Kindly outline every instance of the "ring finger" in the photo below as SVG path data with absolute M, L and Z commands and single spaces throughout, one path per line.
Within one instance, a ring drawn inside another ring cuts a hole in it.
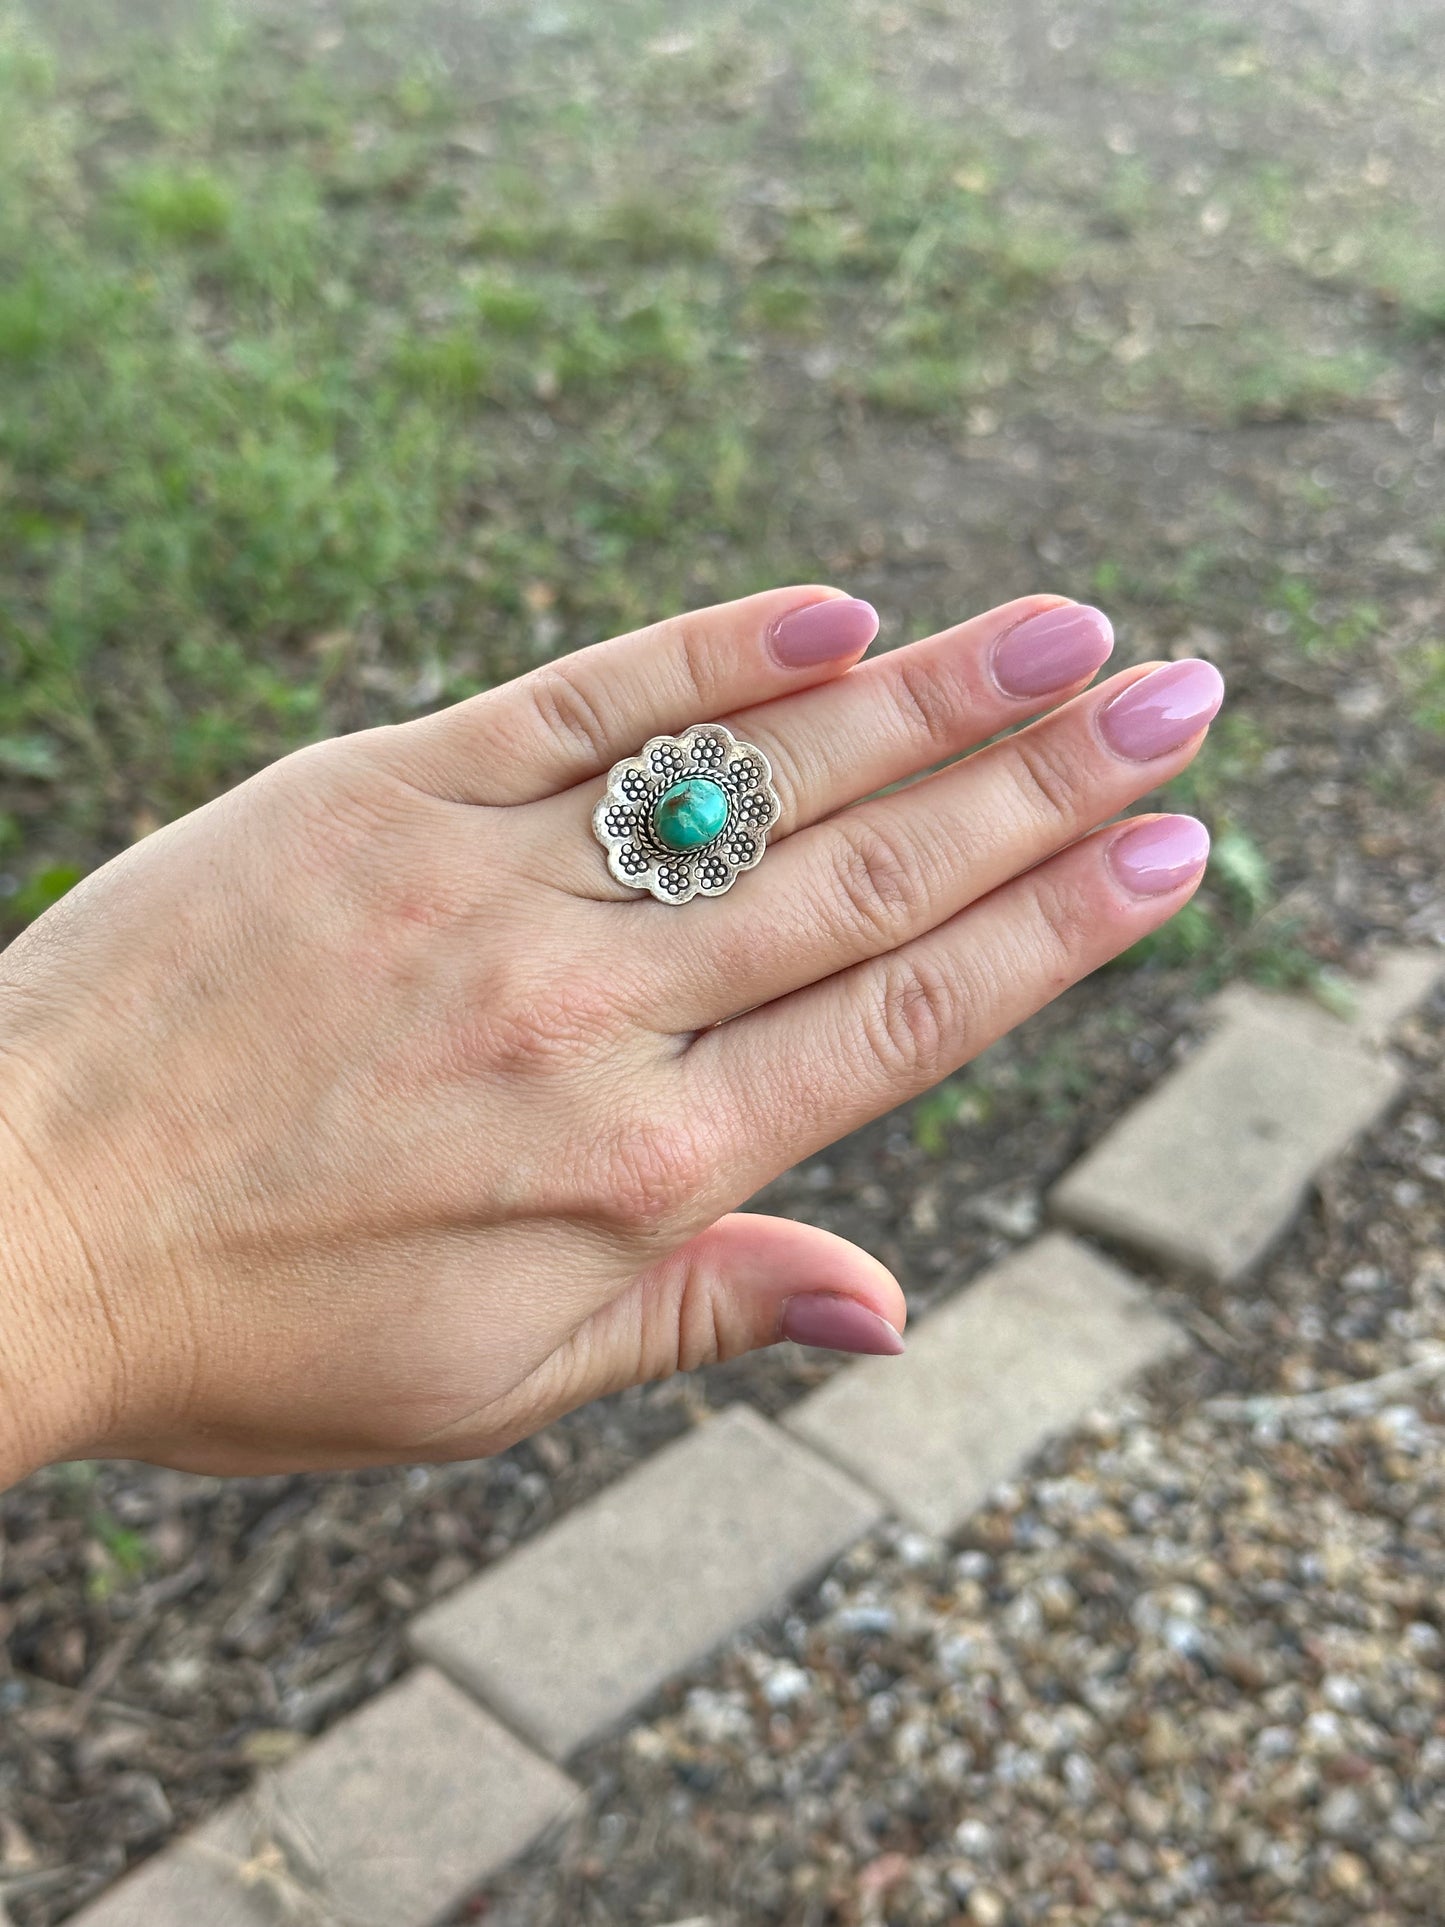
M 1164 816 L 1108 828 L 1072 846 L 909 943 L 702 1034 L 684 1059 L 699 1103 L 732 1122 L 739 1177 L 758 1185 L 781 1169 L 935 1084 L 1082 977 L 1120 953 L 1182 907 L 1198 883 L 1208 852 L 1208 833 L 1192 818 Z

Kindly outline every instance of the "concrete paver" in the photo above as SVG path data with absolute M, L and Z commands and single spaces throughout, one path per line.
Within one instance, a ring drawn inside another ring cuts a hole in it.
M 413 1648 L 496 1709 L 517 1729 L 559 1760 L 614 1725 L 669 1678 L 747 1623 L 773 1609 L 876 1521 L 882 1510 L 879 1500 L 752 1411 L 736 1406 L 679 1441 L 420 1617 L 412 1627 Z
M 1123 1117 L 1055 1186 L 1049 1201 L 1054 1215 L 1069 1225 L 1116 1242 L 1154 1261 L 1226 1283 L 1255 1267 L 1294 1220 L 1318 1171 L 1384 1114 L 1401 1088 L 1401 1073 L 1391 1061 L 1320 1010 L 1289 999 L 1234 999 L 1214 1031 L 1185 1063 Z
M 1118 1267 L 1067 1236 L 1051 1233 L 1009 1256 L 919 1326 L 903 1358 L 853 1365 L 785 1415 L 790 1431 L 873 1485 L 898 1513 L 937 1536 L 954 1532 L 999 1481 L 1015 1473 L 1049 1436 L 1069 1426 L 1127 1379 L 1183 1342 L 1177 1328 L 1150 1304 L 1145 1290 Z
M 1316 1020 L 1322 1039 L 1338 1042 L 1347 1035 L 1369 1044 L 1384 1045 L 1401 1023 L 1425 1003 L 1445 976 L 1445 951 L 1429 948 L 1393 948 L 1377 954 L 1370 977 L 1349 983 L 1349 1009 L 1343 1016 L 1302 998 L 1286 998 L 1242 981 L 1230 984 L 1211 1001 L 1205 1017 L 1219 1021 L 1237 1014 L 1262 1017 L 1283 1007 Z
M 75 1927 L 273 1927 L 278 1920 L 376 1923 L 391 1927 L 429 1927 L 569 1810 L 578 1790 L 553 1764 L 538 1757 L 440 1674 L 423 1666 L 343 1721 L 242 1799 L 124 1879 L 78 1917 Z

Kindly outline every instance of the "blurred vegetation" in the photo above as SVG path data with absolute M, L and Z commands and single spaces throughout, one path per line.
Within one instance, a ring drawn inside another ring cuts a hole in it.
M 1393 202 L 1341 227 L 1317 186 L 1278 169 L 1243 171 L 1224 212 L 1131 152 L 1084 182 L 1072 157 L 970 116 L 934 110 L 872 55 L 890 11 L 872 0 L 827 7 L 682 9 L 636 0 L 583 16 L 507 0 L 487 10 L 492 63 L 459 76 L 432 35 L 406 31 L 407 9 L 358 1 L 307 19 L 188 4 L 184 30 L 152 35 L 103 0 L 78 0 L 63 42 L 17 0 L 0 0 L 0 859 L 10 929 L 43 911 L 97 859 L 298 742 L 485 688 L 551 654 L 670 610 L 826 572 L 832 556 L 819 464 L 839 423 L 931 421 L 982 435 L 1064 393 L 1091 409 L 1156 409 L 1204 426 L 1317 417 L 1375 406 L 1398 342 L 1445 328 L 1445 257 Z M 1228 217 L 1322 286 L 1348 283 L 1379 315 L 1373 337 L 1323 343 L 1293 315 L 1205 332 L 1134 303 L 1137 262 L 1173 249 L 1182 213 L 1208 230 Z M 1131 28 L 1102 47 L 1098 69 L 1147 94 L 1189 64 L 1205 97 L 1261 102 L 1280 89 L 1244 33 L 1126 6 Z M 1219 588 L 1230 564 L 1204 539 L 1095 561 L 1094 592 L 1140 608 L 1180 607 Z M 1253 585 L 1310 657 L 1351 651 L 1375 634 L 1377 609 L 1325 607 L 1310 581 L 1277 575 Z M 1208 948 L 1201 917 L 1233 927 L 1263 910 L 1239 825 L 1220 840 L 1217 899 L 1159 943 Z M 1445 667 L 1430 643 L 1401 668 L 1416 721 L 1445 728 Z
M 213 20 L 189 41 L 109 44 L 101 66 L 58 65 L 12 11 L 0 39 L 0 370 L 0 550 L 0 770 L 50 788 L 45 800 L 79 838 L 109 828 L 119 805 L 145 823 L 194 804 L 271 754 L 334 726 L 348 684 L 379 689 L 403 707 L 488 685 L 575 641 L 814 568 L 789 508 L 789 462 L 767 446 L 768 406 L 756 373 L 774 338 L 814 338 L 837 302 L 865 307 L 881 351 L 836 383 L 892 407 L 937 408 L 968 394 L 976 361 L 1049 277 L 1050 243 L 1004 216 L 985 179 L 953 180 L 975 157 L 971 144 L 921 131 L 858 70 L 820 59 L 806 75 L 787 145 L 787 200 L 746 220 L 738 173 L 760 140 L 767 102 L 748 93 L 748 44 L 734 32 L 702 37 L 681 75 L 598 48 L 599 73 L 561 98 L 543 66 L 515 72 L 511 106 L 477 128 L 437 67 L 368 59 L 369 41 L 300 60 L 287 34 Z M 24 915 L 53 898 L 63 873 L 49 866 L 11 907 Z M 657 114 L 672 111 L 667 185 L 655 178 Z

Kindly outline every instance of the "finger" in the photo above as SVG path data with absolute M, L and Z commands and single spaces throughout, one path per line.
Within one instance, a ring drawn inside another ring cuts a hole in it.
M 751 1213 L 734 1213 L 721 1218 L 593 1313 L 504 1399 L 425 1438 L 425 1456 L 437 1459 L 467 1457 L 526 1436 L 565 1413 L 600 1396 L 759 1350 L 787 1338 L 836 1350 L 882 1354 L 902 1352 L 907 1306 L 901 1287 L 885 1266 L 858 1247 L 819 1227 Z
M 880 1262 L 836 1234 L 799 1222 L 744 1212 L 727 1215 L 642 1276 L 632 1287 L 592 1315 L 562 1350 L 567 1399 L 571 1403 L 738 1356 L 788 1338 L 836 1350 L 890 1354 L 902 1351 L 907 1308 L 901 1286 Z
M 787 695 L 721 717 L 735 735 L 765 752 L 782 806 L 773 841 L 887 786 L 922 773 L 1083 689 L 1112 652 L 1114 631 L 1101 611 L 1056 597 L 1033 596 L 1013 601 L 961 624 L 873 659 L 820 687 Z M 589 840 L 575 836 L 573 826 L 595 801 L 591 795 L 553 798 L 544 808 L 556 813 L 556 827 L 543 834 L 558 881 L 582 895 L 621 901 L 635 896 L 599 862 Z
M 1033 596 L 1008 603 L 949 629 L 878 657 L 822 689 L 777 699 L 723 719 L 737 736 L 761 749 L 768 756 L 782 808 L 774 838 L 802 828 L 865 796 L 951 759 L 1077 692 L 1091 680 L 1113 651 L 1113 629 L 1103 611 L 1057 598 Z
M 837 676 L 861 656 L 877 632 L 878 618 L 871 605 L 826 587 L 804 586 L 776 589 L 678 617 L 564 656 L 514 681 L 392 732 L 392 750 L 435 795 L 472 804 L 512 804 L 537 800 L 604 772 L 655 734 L 671 734 L 737 706 L 755 703 Z
M 1120 812 L 1188 765 L 1222 699 L 1223 681 L 1208 662 L 1190 661 L 1130 671 L 956 765 L 903 790 L 870 800 L 786 840 L 724 897 L 680 908 L 648 938 L 649 996 L 659 1016 L 674 1029 L 712 1023 L 907 943 Z
M 1011 882 L 919 939 L 698 1036 L 686 1060 L 702 1101 L 733 1122 L 735 1156 L 746 1161 L 737 1178 L 760 1184 L 776 1172 L 934 1085 L 1078 980 L 1158 926 L 1188 902 L 1203 872 L 1210 842 L 1203 826 L 1188 816 L 1155 816 L 1108 827 Z

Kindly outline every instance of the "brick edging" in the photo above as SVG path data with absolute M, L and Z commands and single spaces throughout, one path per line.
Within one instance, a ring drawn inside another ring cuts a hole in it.
M 569 1812 L 581 1794 L 558 1763 L 626 1719 L 664 1683 L 794 1592 L 889 1513 L 940 1536 L 955 1531 L 987 1491 L 1129 1378 L 1186 1342 L 1135 1277 L 1059 1230 L 1003 1258 L 922 1322 L 903 1359 L 852 1364 L 774 1423 L 737 1405 L 667 1447 L 414 1619 L 408 1638 L 421 1663 L 214 1817 L 126 1876 L 74 1919 L 82 1927 L 264 1927 L 288 1892 L 374 1915 L 380 1897 L 389 1927 L 430 1927 Z M 1065 1224 L 1121 1244 L 1148 1264 L 1229 1280 L 1251 1268 L 1287 1229 L 1320 1169 L 1381 1117 L 1404 1085 L 1386 1040 L 1445 978 L 1445 954 L 1410 950 L 1385 953 L 1349 1019 L 1236 985 L 1213 1001 L 1202 1046 L 1117 1122 L 1052 1191 L 1051 1209 Z

